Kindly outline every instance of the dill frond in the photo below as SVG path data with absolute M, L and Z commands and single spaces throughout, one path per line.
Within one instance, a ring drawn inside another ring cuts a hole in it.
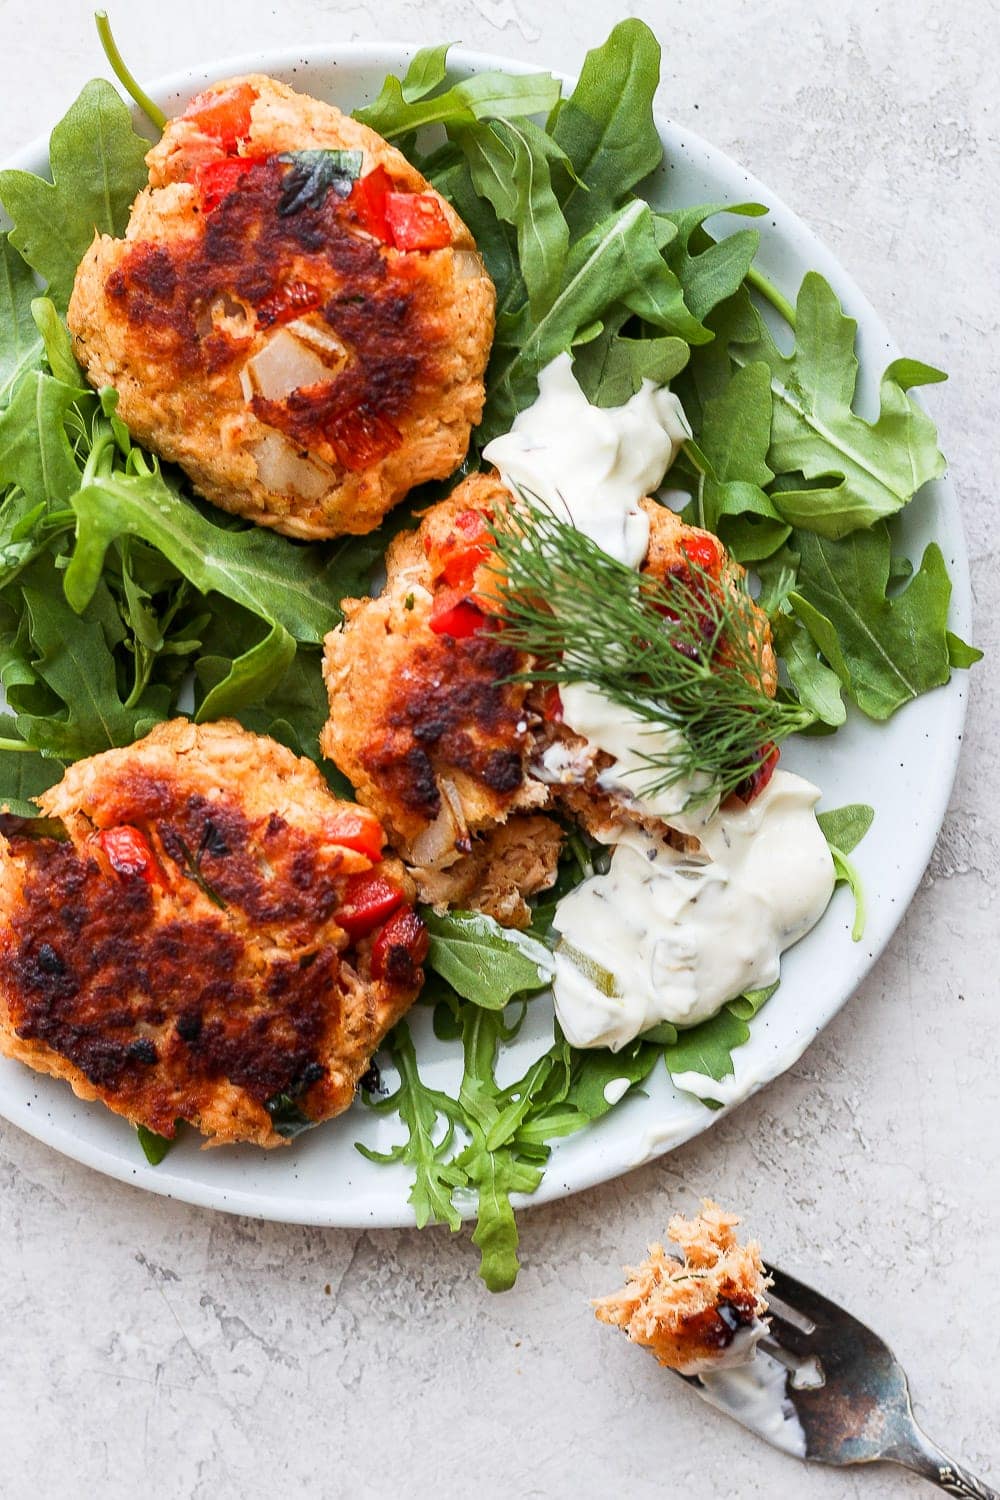
M 490 526 L 497 556 L 495 596 L 490 605 L 502 622 L 505 641 L 535 659 L 524 677 L 534 682 L 587 683 L 649 724 L 679 730 L 682 737 L 668 755 L 647 754 L 651 780 L 637 791 L 646 797 L 697 777 L 689 806 L 727 797 L 757 768 L 763 746 L 779 743 L 814 720 L 806 709 L 768 697 L 761 678 L 764 622 L 741 578 L 713 579 L 693 563 L 663 581 L 636 572 L 608 555 L 584 534 L 523 492 L 517 505 Z

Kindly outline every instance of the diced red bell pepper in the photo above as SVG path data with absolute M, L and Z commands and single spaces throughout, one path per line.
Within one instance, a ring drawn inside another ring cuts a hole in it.
M 163 884 L 162 874 L 154 853 L 145 834 L 133 826 L 123 825 L 100 831 L 96 836 L 96 840 L 113 871 L 124 878 L 140 877 L 148 884 Z
M 386 979 L 410 988 L 419 982 L 418 970 L 426 957 L 429 947 L 429 937 L 426 927 L 412 907 L 407 905 L 392 916 L 374 940 L 371 957 L 371 974 L 377 980 Z
M 377 413 L 365 411 L 354 407 L 337 415 L 327 425 L 327 435 L 335 450 L 339 462 L 349 470 L 360 471 L 381 460 L 401 445 L 402 435 L 391 421 Z
M 432 606 L 429 627 L 436 634 L 450 636 L 458 640 L 471 637 L 483 630 L 488 622 L 484 611 L 468 598 L 466 589 L 444 589 L 435 596 Z
M 436 195 L 429 193 L 408 193 L 395 190 L 391 176 L 384 166 L 380 165 L 356 181 L 347 201 L 360 227 L 381 242 L 404 251 L 444 248 L 452 244 L 452 232 L 447 218 Z
M 320 290 L 311 284 L 302 280 L 294 280 L 284 284 L 256 307 L 256 319 L 259 327 L 268 328 L 291 320 L 318 307 L 322 297 Z
M 708 533 L 694 532 L 683 537 L 680 542 L 680 549 L 688 559 L 704 572 L 713 575 L 718 569 L 720 558 L 719 543 Z
M 759 765 L 740 786 L 736 793 L 744 803 L 750 803 L 764 790 L 772 778 L 780 756 L 780 749 L 776 744 L 770 742 L 761 748 Z
M 353 940 L 364 936 L 385 921 L 404 901 L 404 893 L 377 871 L 368 871 L 350 877 L 346 883 L 343 899 L 337 913 L 337 922 Z
M 448 247 L 452 242 L 452 232 L 446 216 L 437 197 L 429 193 L 406 193 L 393 191 L 386 194 L 385 213 L 394 246 L 402 251 L 429 250 Z
M 439 547 L 438 551 L 444 560 L 439 573 L 451 587 L 467 590 L 471 588 L 477 568 L 490 556 L 491 540 L 483 514 L 478 511 L 470 510 L 461 513 L 455 520 L 454 529 Z
M 195 166 L 193 177 L 194 183 L 201 197 L 203 210 L 207 215 L 221 204 L 238 185 L 243 176 L 253 167 L 268 161 L 266 156 L 237 156 L 218 159 Z
M 355 180 L 347 201 L 361 228 L 383 243 L 390 243 L 392 236 L 386 213 L 386 198 L 392 187 L 392 179 L 384 166 L 379 165 L 366 175 Z
M 372 812 L 360 806 L 340 808 L 325 821 L 323 831 L 325 838 L 333 844 L 364 854 L 374 863 L 381 861 L 384 836 L 380 822 Z
M 548 683 L 545 688 L 542 697 L 542 712 L 545 719 L 551 722 L 559 723 L 563 721 L 564 713 L 562 699 L 556 683 Z
M 184 112 L 182 118 L 193 122 L 203 134 L 216 138 L 228 154 L 234 152 L 239 141 L 247 137 L 251 124 L 251 110 L 259 92 L 247 82 L 219 91 L 207 91 L 195 97 Z

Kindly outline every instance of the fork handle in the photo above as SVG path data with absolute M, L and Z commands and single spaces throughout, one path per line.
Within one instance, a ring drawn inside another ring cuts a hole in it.
M 883 1456 L 914 1471 L 950 1495 L 969 1500 L 1000 1500 L 1000 1493 L 977 1478 L 964 1466 L 948 1456 L 927 1438 L 914 1424 L 914 1438 Z

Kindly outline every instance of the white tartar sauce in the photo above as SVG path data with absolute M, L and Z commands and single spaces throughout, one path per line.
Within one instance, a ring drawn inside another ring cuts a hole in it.
M 763 1349 L 757 1348 L 749 1362 L 701 1373 L 700 1378 L 704 1396 L 711 1404 L 759 1434 L 780 1449 L 800 1458 L 806 1457 L 806 1437 L 793 1403 L 788 1394 L 788 1372 L 784 1365 Z
M 684 743 L 683 734 L 676 728 L 645 719 L 616 703 L 591 685 L 584 683 L 569 683 L 560 686 L 563 722 L 578 735 L 586 739 L 594 751 L 601 750 L 614 757 L 614 763 L 598 776 L 597 783 L 601 790 L 617 794 L 651 817 L 670 819 L 679 814 L 691 797 L 706 784 L 704 778 L 680 778 L 670 786 L 653 793 L 642 790 L 659 774 L 649 764 L 650 757 L 656 757 L 660 770 L 669 762 L 670 758 Z
M 555 1006 L 560 1024 L 572 1046 L 620 1049 L 638 1034 L 664 1021 L 688 1027 L 712 1015 L 732 996 L 771 985 L 779 978 L 780 954 L 812 928 L 827 906 L 835 884 L 831 855 L 813 812 L 820 790 L 792 773 L 779 771 L 750 805 L 721 810 L 695 826 L 701 848 L 694 854 L 682 853 L 639 828 L 623 832 L 606 874 L 590 877 L 561 900 L 555 922 L 562 939 L 556 953 Z
M 692 435 L 678 397 L 648 380 L 624 406 L 603 409 L 591 406 L 574 377 L 570 355 L 561 354 L 540 372 L 538 399 L 516 417 L 510 432 L 491 441 L 482 452 L 514 493 L 523 490 L 590 537 L 603 551 L 630 567 L 637 569 L 646 555 L 650 524 L 638 501 L 658 487 L 684 441 Z

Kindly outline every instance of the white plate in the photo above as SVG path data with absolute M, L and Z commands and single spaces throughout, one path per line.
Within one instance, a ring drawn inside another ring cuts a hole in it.
M 902 917 L 929 858 L 943 818 L 957 763 L 965 711 L 965 675 L 957 672 L 949 684 L 903 708 L 888 725 L 876 726 L 856 715 L 832 740 L 803 741 L 788 748 L 782 763 L 822 785 L 825 808 L 860 800 L 875 804 L 877 821 L 855 855 L 869 895 L 868 924 L 863 944 L 850 942 L 851 900 L 841 889 L 819 927 L 784 959 L 781 988 L 752 1025 L 750 1043 L 738 1050 L 727 1110 L 788 1068 L 864 979 Z M 146 1165 L 131 1128 L 101 1106 L 80 1103 L 67 1086 L 0 1057 L 0 1114 L 67 1155 L 118 1179 L 196 1204 L 270 1219 L 324 1226 L 404 1225 L 411 1223 L 408 1171 L 368 1163 L 353 1148 L 357 1139 L 382 1148 L 399 1137 L 398 1127 L 357 1105 L 344 1117 L 300 1139 L 289 1149 L 266 1153 L 245 1148 L 201 1152 L 191 1131 L 157 1169 Z M 667 162 L 651 184 L 650 199 L 664 207 L 709 201 L 761 201 L 771 207 L 762 229 L 761 268 L 792 297 L 804 272 L 815 268 L 826 276 L 859 326 L 862 403 L 872 415 L 880 371 L 897 353 L 881 321 L 850 278 L 804 224 L 756 179 L 687 129 L 660 121 Z M 556 1146 L 541 1188 L 527 1203 L 552 1199 L 616 1176 L 696 1135 L 723 1117 L 673 1089 L 663 1068 L 656 1068 L 645 1097 L 627 1100 L 598 1124 Z M 348 110 L 373 97 L 387 72 L 401 73 L 415 49 L 398 45 L 347 45 L 300 54 L 291 50 L 245 56 L 170 77 L 150 91 L 169 114 L 212 80 L 252 71 L 264 72 Z M 968 638 L 971 588 L 955 491 L 946 480 L 930 485 L 904 513 L 901 538 L 915 560 L 929 540 L 940 542 L 953 580 L 952 628 Z M 429 1083 L 446 1088 L 457 1081 L 456 1046 L 435 1041 L 426 1009 L 416 1008 L 413 1026 L 421 1068 Z M 539 998 L 515 1047 L 501 1064 L 504 1077 L 514 1079 L 551 1038 L 551 1008 Z M 498 68 L 526 73 L 524 64 L 455 48 L 450 64 L 457 75 Z M 36 143 L 10 164 L 38 172 L 46 170 L 46 143 Z M 917 355 L 934 355 L 934 327 Z

